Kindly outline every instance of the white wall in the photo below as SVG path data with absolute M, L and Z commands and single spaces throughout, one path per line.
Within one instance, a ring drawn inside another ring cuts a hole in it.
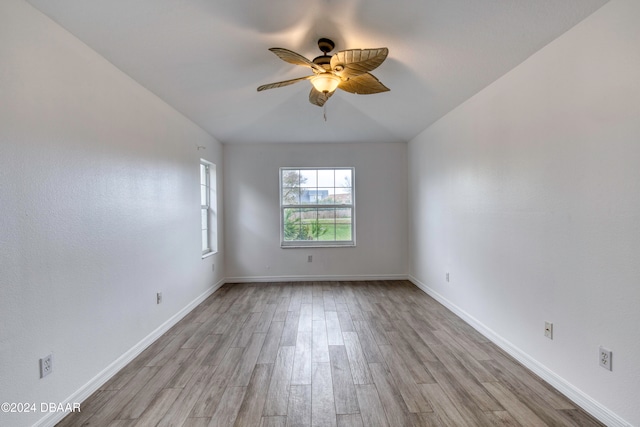
M 222 145 L 106 61 L 77 39 L 21 0 L 0 1 L 0 255 L 0 402 L 36 402 L 62 402 L 88 388 L 97 375 L 224 278 L 222 253 L 202 261 L 200 251 L 199 160 L 202 156 L 222 167 Z M 48 414 L 0 414 L 0 426 L 30 426 Z M 38 359 L 50 353 L 54 355 L 54 373 L 39 380 Z M 160 306 L 155 303 L 156 290 L 164 293 L 164 302 Z M 219 267 L 214 275 L 211 263 Z M 207 147 L 199 152 L 195 145 Z
M 640 1 L 618 0 L 611 2 L 409 142 L 410 246 L 412 279 L 460 313 L 609 423 L 640 425 L 640 220 Z M 598 366 L 598 345 L 613 349 L 613 372 L 608 372 Z M 554 340 L 543 336 L 544 321 L 554 322 Z M 445 273 L 450 271 L 450 283 L 445 282 Z
M 359 279 L 367 277 L 406 277 L 407 265 L 406 225 L 407 221 L 406 144 L 400 143 L 382 144 L 303 144 L 224 145 L 225 181 L 225 229 L 227 237 L 225 243 L 227 279 L 234 281 L 242 280 L 329 279 Z M 355 166 L 356 232 L 357 247 L 348 248 L 329 248 L 281 249 L 279 237 L 279 167 Z M 307 262 L 307 255 L 313 255 L 313 262 Z

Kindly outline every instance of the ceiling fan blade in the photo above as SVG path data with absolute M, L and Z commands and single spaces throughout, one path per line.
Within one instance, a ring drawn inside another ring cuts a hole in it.
M 309 95 L 309 101 L 313 104 L 322 107 L 331 96 L 332 96 L 333 92 L 328 93 L 324 93 L 317 90 L 316 90 L 313 86 Z
M 379 66 L 386 58 L 388 54 L 388 48 L 378 48 L 376 49 L 354 49 L 341 51 L 335 54 L 331 59 L 331 68 L 337 76 L 348 78 L 360 75 L 371 71 Z
M 307 77 L 303 77 L 284 81 L 278 82 L 262 85 L 257 88 L 257 91 L 261 91 L 269 89 L 277 88 L 290 85 L 296 83 L 300 81 L 307 80 L 315 76 L 305 76 Z
M 341 89 L 354 94 L 374 94 L 389 91 L 390 89 L 380 82 L 376 77 L 369 73 L 365 73 L 358 76 L 353 77 L 348 80 L 341 82 L 337 87 Z
M 316 64 L 299 54 L 290 50 L 282 48 L 270 48 L 269 50 L 275 54 L 284 61 L 296 65 L 307 66 L 319 73 L 323 73 L 327 71 L 322 67 Z

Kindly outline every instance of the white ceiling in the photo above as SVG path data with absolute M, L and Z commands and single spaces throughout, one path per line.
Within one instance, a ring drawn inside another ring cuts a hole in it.
M 27 0 L 34 6 L 53 19 L 112 63 L 224 143 L 299 142 L 384 142 L 407 141 L 461 103 L 500 77 L 603 5 L 606 0 L 152 0 Z M 310 69 L 286 63 L 267 50 L 272 46 L 293 50 L 311 59 L 319 55 L 317 40 L 322 37 L 332 38 L 336 44 L 336 51 L 346 49 L 388 47 L 390 52 L 386 61 L 372 73 L 392 91 L 373 95 L 355 95 L 338 90 L 326 105 L 327 122 L 323 121 L 323 109 L 308 103 L 309 83 L 304 81 L 294 85 L 258 93 L 255 89 L 262 84 L 309 75 Z

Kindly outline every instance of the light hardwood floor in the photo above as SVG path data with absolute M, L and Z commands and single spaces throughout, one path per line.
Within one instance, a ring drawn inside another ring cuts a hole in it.
M 459 318 L 407 281 L 367 281 L 363 282 L 316 282 L 227 284 L 201 304 L 84 402 L 79 413 L 70 414 L 58 426 L 268 426 L 581 426 L 601 426 L 598 422 L 487 340 Z

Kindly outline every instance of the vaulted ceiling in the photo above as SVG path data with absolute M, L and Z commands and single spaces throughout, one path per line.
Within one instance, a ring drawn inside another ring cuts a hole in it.
M 27 0 L 33 5 L 69 31 L 117 67 L 224 143 L 301 142 L 385 142 L 408 141 L 448 112 L 509 71 L 602 6 L 605 0 L 182 0 Z M 392 91 L 373 95 L 355 95 L 338 90 L 326 104 L 326 111 L 307 102 L 311 84 L 305 81 L 289 86 L 258 93 L 258 85 L 309 75 L 309 69 L 286 63 L 267 50 L 271 47 L 284 47 L 312 59 L 319 54 L 317 40 L 322 37 L 332 38 L 336 44 L 336 51 L 346 49 L 388 47 L 390 52 L 386 61 L 372 73 Z

